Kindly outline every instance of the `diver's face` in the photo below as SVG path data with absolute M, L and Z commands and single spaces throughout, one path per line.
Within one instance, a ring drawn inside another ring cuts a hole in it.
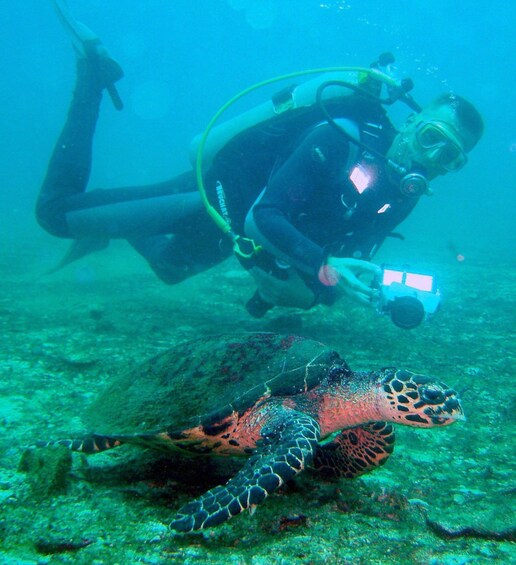
M 459 136 L 459 132 L 453 112 L 449 107 L 442 107 L 437 109 L 424 110 L 418 114 L 411 116 L 401 131 L 395 139 L 388 156 L 398 164 L 408 169 L 416 168 L 423 169 L 428 179 L 451 172 L 460 170 L 467 163 L 467 157 L 462 140 Z

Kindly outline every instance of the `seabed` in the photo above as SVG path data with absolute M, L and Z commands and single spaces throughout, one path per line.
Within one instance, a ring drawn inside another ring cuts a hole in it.
M 164 286 L 119 243 L 54 275 L 43 274 L 55 258 L 48 249 L 57 245 L 44 237 L 6 242 L 0 261 L 0 318 L 2 345 L 0 352 L 0 564 L 35 564 L 56 563 L 93 564 L 173 563 L 190 564 L 388 564 L 455 565 L 516 562 L 513 471 L 514 387 L 514 264 L 503 257 L 458 262 L 445 250 L 430 259 L 445 291 L 443 307 L 432 321 L 410 333 L 394 327 L 388 319 L 349 303 L 332 309 L 320 308 L 307 312 L 272 311 L 262 320 L 250 319 L 242 306 L 254 291 L 246 275 L 234 261 L 175 287 Z M 60 449 L 25 456 L 26 447 L 37 440 L 67 437 L 85 431 L 80 418 L 89 402 L 116 373 L 181 341 L 203 334 L 230 332 L 237 330 L 294 333 L 322 341 L 338 350 L 353 369 L 399 366 L 433 375 L 460 391 L 468 420 L 444 429 L 419 430 L 398 427 L 395 452 L 383 468 L 354 481 L 323 482 L 307 473 L 269 498 L 253 515 L 243 514 L 220 527 L 196 535 L 174 535 L 167 527 L 177 509 L 187 500 L 221 481 L 228 468 L 213 460 L 204 467 L 129 446 L 89 458 Z M 493 277 L 493 263 L 499 276 Z

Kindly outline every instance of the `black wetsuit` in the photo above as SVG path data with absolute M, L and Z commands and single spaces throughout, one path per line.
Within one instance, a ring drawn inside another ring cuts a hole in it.
M 370 259 L 385 238 L 409 213 L 418 200 L 402 196 L 397 187 L 389 181 L 383 163 L 354 144 L 335 128 L 315 116 L 306 115 L 301 119 L 251 131 L 235 139 L 216 156 L 206 174 L 206 191 L 214 207 L 220 207 L 215 187 L 221 183 L 234 232 L 250 236 L 266 250 L 255 257 L 257 265 L 273 274 L 288 264 L 297 269 L 322 303 L 331 301 L 329 289 L 319 282 L 319 269 L 329 255 Z M 37 206 L 37 216 L 42 226 L 56 236 L 72 238 L 124 238 L 146 258 L 152 268 L 166 282 L 175 283 L 218 263 L 230 255 L 232 246 L 206 213 L 198 195 L 193 171 L 185 173 L 167 182 L 147 186 L 85 191 L 91 164 L 91 147 L 102 91 L 94 85 L 85 61 L 79 63 L 79 78 L 67 121 L 55 148 Z M 395 132 L 380 105 L 355 100 L 351 116 L 362 140 L 378 151 L 385 152 L 391 144 Z

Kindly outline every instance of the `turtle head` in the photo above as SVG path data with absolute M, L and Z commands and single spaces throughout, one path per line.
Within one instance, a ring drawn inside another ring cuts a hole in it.
M 407 425 L 419 427 L 431 427 L 448 425 L 458 420 L 465 420 L 464 414 L 459 397 L 456 391 L 439 381 L 430 377 L 405 370 L 397 370 L 392 368 L 382 369 L 379 384 L 383 407 L 380 409 L 388 420 Z

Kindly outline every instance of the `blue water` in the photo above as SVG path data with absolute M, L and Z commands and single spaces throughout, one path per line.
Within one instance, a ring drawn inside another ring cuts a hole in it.
M 501 248 L 509 254 L 514 245 L 513 212 L 516 202 L 516 97 L 514 93 L 514 67 L 516 6 L 500 0 L 474 2 L 438 0 L 430 2 L 398 1 L 387 6 L 383 1 L 295 0 L 152 0 L 143 3 L 138 0 L 69 0 L 76 16 L 96 30 L 127 75 L 118 87 L 127 109 L 119 114 L 105 101 L 96 138 L 92 186 L 116 186 L 120 184 L 150 182 L 167 178 L 187 167 L 187 148 L 191 137 L 204 128 L 212 114 L 231 96 L 253 83 L 277 75 L 306 68 L 337 65 L 367 65 L 385 50 L 395 53 L 399 77 L 409 76 L 415 81 L 414 97 L 423 105 L 445 90 L 452 90 L 470 99 L 482 111 L 487 129 L 464 171 L 433 182 L 434 198 L 424 200 L 406 223 L 405 232 L 415 238 L 455 241 L 459 246 L 481 250 Z M 5 218 L 30 230 L 33 203 L 53 144 L 65 115 L 74 79 L 74 56 L 49 0 L 1 0 L 0 64 L 3 86 L 0 90 L 0 137 L 2 144 L 0 175 L 0 207 Z M 393 113 L 400 120 L 408 113 L 400 108 Z M 242 101 L 242 110 L 253 101 Z

